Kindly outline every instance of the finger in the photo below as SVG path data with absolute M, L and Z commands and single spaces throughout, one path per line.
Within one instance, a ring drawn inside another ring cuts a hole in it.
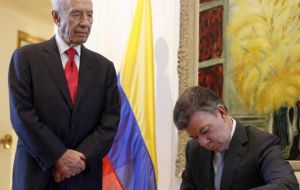
M 65 179 L 70 177 L 72 173 L 72 168 L 67 167 L 65 168 L 64 169 L 60 174 L 60 181 L 66 180 Z
M 80 156 L 80 159 L 85 162 L 86 162 L 86 160 L 85 156 Z
M 54 168 L 52 168 L 51 175 L 54 179 L 55 177 L 56 169 Z
M 81 172 L 80 168 L 76 167 L 74 168 L 70 168 L 69 173 L 68 172 L 69 176 L 74 176 L 80 173 Z
M 54 181 L 56 182 L 60 182 L 60 174 L 57 172 L 55 172 L 54 175 Z
M 80 161 L 78 165 L 78 166 L 82 172 L 86 167 L 86 166 L 85 162 L 81 161 Z
M 60 181 L 58 182 L 61 182 L 65 180 L 67 178 L 64 176 L 59 179 Z
M 71 177 L 73 175 L 71 174 L 67 175 L 64 177 L 67 179 Z
M 76 167 L 75 175 L 77 175 L 81 173 L 82 170 L 79 166 L 77 169 Z
M 60 179 L 60 182 L 66 179 L 66 176 L 68 176 L 68 172 L 67 171 L 63 171 L 62 174 L 61 172 L 59 177 L 60 177 L 59 181 Z
M 84 171 L 86 169 L 86 165 L 85 165 L 79 169 L 81 169 L 81 171 Z
M 81 160 L 86 160 L 86 158 L 83 154 L 79 153 L 81 154 L 79 155 Z
M 86 159 L 85 155 L 80 152 L 76 151 L 77 155 L 79 155 L 80 159 L 82 160 L 86 160 Z

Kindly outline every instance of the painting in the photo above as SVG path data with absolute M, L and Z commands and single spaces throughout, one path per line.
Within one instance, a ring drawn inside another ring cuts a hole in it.
M 251 125 L 279 136 L 284 152 L 284 157 L 289 160 L 294 170 L 300 171 L 300 146 L 300 104 L 299 100 L 300 94 L 300 67 L 300 53 L 300 41 L 299 0 L 294 1 L 274 0 L 263 1 L 259 0 L 246 1 L 242 0 L 192 0 L 181 0 L 180 27 L 180 44 L 178 54 L 179 95 L 189 86 L 199 85 L 207 87 L 217 92 L 224 100 L 233 116 L 245 125 Z M 189 138 L 185 132 L 178 132 L 178 151 L 176 163 L 176 176 L 180 177 L 185 165 L 185 146 Z
M 231 105 L 237 105 L 236 100 L 238 99 L 238 106 L 230 110 L 234 110 L 236 115 L 250 115 L 260 117 L 265 117 L 267 122 L 260 127 L 264 130 L 274 134 L 278 136 L 283 150 L 283 155 L 286 160 L 300 160 L 300 141 L 299 137 L 300 127 L 300 111 L 299 107 L 300 91 L 300 65 L 300 21 L 299 0 L 292 1 L 278 0 L 254 0 L 250 1 L 238 0 L 233 0 L 230 5 L 231 13 L 226 28 L 226 33 L 230 50 L 229 73 L 226 74 L 230 77 L 231 90 L 236 96 L 235 102 L 229 101 Z M 296 166 L 292 166 L 298 170 Z

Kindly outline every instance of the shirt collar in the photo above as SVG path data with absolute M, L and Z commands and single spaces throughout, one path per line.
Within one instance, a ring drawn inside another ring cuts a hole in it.
M 230 141 L 231 141 L 235 131 L 236 127 L 236 120 L 229 116 L 232 121 L 231 135 L 231 137 Z M 228 149 L 224 150 L 222 153 L 221 151 L 222 154 L 226 152 Z M 217 153 L 216 151 L 215 153 Z
M 59 51 L 60 55 L 64 54 L 70 47 L 69 45 L 65 43 L 65 41 L 61 38 L 59 34 L 56 34 L 55 37 Z M 80 56 L 81 52 L 81 46 L 79 45 L 77 45 L 73 47 L 76 51 L 78 56 Z
M 232 119 L 232 123 L 231 136 L 231 140 L 232 138 L 236 128 L 236 120 L 231 117 L 230 117 Z

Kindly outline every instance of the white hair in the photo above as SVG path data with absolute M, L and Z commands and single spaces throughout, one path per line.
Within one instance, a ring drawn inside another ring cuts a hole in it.
M 59 2 L 58 1 L 60 0 L 51 0 L 52 4 L 52 9 L 58 11 L 59 7 Z
M 65 9 L 65 5 L 67 4 L 65 4 L 67 0 L 51 0 L 52 4 L 52 10 L 59 11 L 60 11 L 63 6 Z M 92 5 L 93 4 L 93 0 L 91 0 Z
M 60 11 L 65 8 L 65 4 L 67 0 L 51 0 L 52 4 L 52 10 L 59 11 Z

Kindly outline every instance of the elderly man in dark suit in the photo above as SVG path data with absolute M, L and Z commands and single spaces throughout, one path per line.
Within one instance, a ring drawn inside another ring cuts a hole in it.
M 56 34 L 52 39 L 38 44 L 28 45 L 18 49 L 13 53 L 9 70 L 9 84 L 11 119 L 13 127 L 19 138 L 15 158 L 13 176 L 13 190 L 54 190 L 58 189 L 71 190 L 93 189 L 98 190 L 102 188 L 102 159 L 109 151 L 116 133 L 120 115 L 120 99 L 117 84 L 116 73 L 112 62 L 100 55 L 87 49 L 82 44 L 88 39 L 93 19 L 92 0 L 52 0 L 53 9 L 52 16 L 58 29 Z
M 275 190 L 297 190 L 299 189 L 297 180 L 291 167 L 288 162 L 283 159 L 282 152 L 278 137 L 249 126 L 244 126 L 228 115 L 228 111 L 221 98 L 217 96 L 214 92 L 206 88 L 200 87 L 191 87 L 182 94 L 176 103 L 174 110 L 174 122 L 179 130 L 185 129 L 191 138 L 186 147 L 186 166 L 182 176 L 181 190 L 191 190 L 195 189 L 200 190 L 212 189 L 221 190 L 244 190 L 248 189 Z

